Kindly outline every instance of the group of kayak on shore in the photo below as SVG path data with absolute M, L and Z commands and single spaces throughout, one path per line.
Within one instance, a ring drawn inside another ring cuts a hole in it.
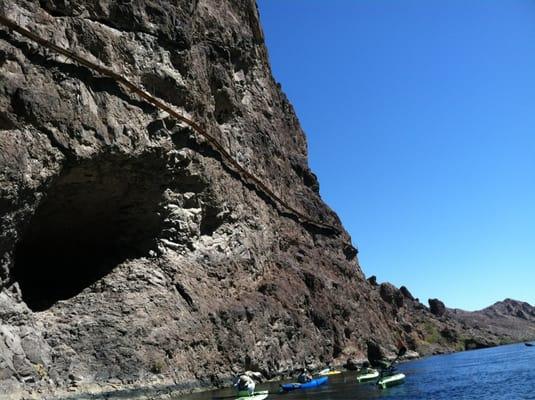
M 378 369 L 372 368 L 368 362 L 363 363 L 362 367 L 357 372 L 357 382 L 361 383 L 375 381 L 380 388 L 385 388 L 403 383 L 405 378 L 404 374 L 395 372 L 394 364 L 397 359 L 392 362 L 382 364 Z M 301 369 L 297 379 L 297 383 L 290 383 L 281 385 L 281 391 L 286 392 L 298 389 L 305 389 L 319 386 L 328 382 L 328 376 L 342 373 L 342 371 L 333 369 L 329 366 L 317 373 L 318 377 L 314 378 L 310 371 L 305 367 Z M 239 399 L 250 397 L 267 398 L 268 391 L 260 392 L 255 392 L 256 382 L 262 382 L 263 376 L 260 372 L 250 371 L 246 371 L 235 378 L 234 385 L 238 392 Z

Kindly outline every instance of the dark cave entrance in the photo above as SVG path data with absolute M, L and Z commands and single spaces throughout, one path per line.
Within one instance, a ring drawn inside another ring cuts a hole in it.
M 159 210 L 163 190 L 162 183 L 165 173 L 163 160 L 154 157 L 146 159 L 124 159 L 112 158 L 84 161 L 65 170 L 50 187 L 46 197 L 36 211 L 15 250 L 14 279 L 19 283 L 24 302 L 34 311 L 42 311 L 52 306 L 55 302 L 73 297 L 92 284 L 112 271 L 115 266 L 128 259 L 146 255 L 152 247 L 161 229 Z

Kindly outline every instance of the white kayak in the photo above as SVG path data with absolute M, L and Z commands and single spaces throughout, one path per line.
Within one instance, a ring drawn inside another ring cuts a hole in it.
M 379 371 L 378 371 L 374 369 L 372 370 L 370 370 L 366 373 L 361 374 L 357 375 L 357 381 L 360 382 L 364 382 L 376 379 L 380 376 Z
M 269 394 L 269 391 L 265 390 L 266 391 L 261 391 L 255 392 L 251 395 L 247 393 L 238 393 L 239 397 L 234 400 L 263 400 L 267 398 Z
M 396 385 L 401 384 L 403 383 L 405 379 L 405 375 L 402 373 L 399 373 L 387 376 L 386 376 L 380 379 L 377 383 L 382 389 L 383 389 Z

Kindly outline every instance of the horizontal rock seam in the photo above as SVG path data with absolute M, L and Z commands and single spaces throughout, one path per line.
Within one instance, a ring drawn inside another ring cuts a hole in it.
M 110 77 L 130 90 L 157 108 L 167 113 L 176 119 L 186 124 L 207 140 L 220 155 L 246 180 L 253 182 L 260 191 L 294 215 L 300 223 L 307 223 L 327 230 L 339 235 L 343 232 L 340 229 L 332 225 L 312 219 L 290 205 L 277 195 L 270 189 L 258 178 L 248 171 L 237 162 L 217 140 L 198 124 L 190 119 L 180 114 L 160 100 L 148 93 L 131 82 L 126 78 L 110 69 L 94 63 L 80 56 L 45 39 L 22 27 L 12 20 L 4 16 L 0 15 L 0 24 L 1 24 L 44 47 L 54 51 L 69 58 L 78 63 L 103 75 Z

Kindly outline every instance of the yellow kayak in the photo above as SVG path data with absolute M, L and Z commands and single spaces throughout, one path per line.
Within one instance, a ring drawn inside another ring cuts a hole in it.
M 319 372 L 320 377 L 321 376 L 328 376 L 340 374 L 342 373 L 342 371 L 336 370 L 323 370 Z

